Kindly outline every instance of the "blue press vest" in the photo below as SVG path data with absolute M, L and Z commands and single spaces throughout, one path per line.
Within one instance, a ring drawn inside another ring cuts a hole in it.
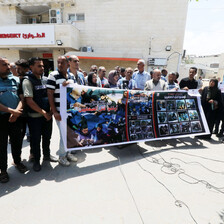
M 0 78 L 0 103 L 5 106 L 8 107 L 13 108 L 11 109 L 16 109 L 18 105 L 19 101 L 18 90 L 18 84 L 19 84 L 16 79 L 17 77 L 12 76 L 8 76 L 7 79 L 4 79 Z M 7 112 L 4 112 L 0 111 L 0 114 L 4 114 Z M 18 80 L 19 82 L 19 79 Z

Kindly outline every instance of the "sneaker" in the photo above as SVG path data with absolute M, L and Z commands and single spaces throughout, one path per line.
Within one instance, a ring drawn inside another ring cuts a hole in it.
M 33 170 L 36 172 L 39 172 L 41 170 L 41 166 L 39 162 L 34 162 L 33 166 Z
M 5 171 L 1 171 L 0 176 L 0 183 L 7 183 L 9 180 L 9 176 L 7 172 Z
M 77 156 L 76 158 L 73 154 L 69 153 L 68 153 L 66 157 L 67 157 L 68 161 L 73 162 L 77 162 L 78 161 Z
M 19 164 L 14 164 L 17 170 L 21 173 L 25 173 L 29 170 L 28 169 L 24 164 L 20 162 Z
M 223 133 L 219 132 L 221 133 L 216 134 L 217 137 L 223 137 Z
M 44 161 L 57 162 L 58 162 L 58 159 L 55 157 L 51 155 L 47 156 L 44 156 L 43 159 Z
M 60 165 L 65 166 L 70 166 L 70 162 L 68 161 L 67 157 L 60 157 L 58 161 Z

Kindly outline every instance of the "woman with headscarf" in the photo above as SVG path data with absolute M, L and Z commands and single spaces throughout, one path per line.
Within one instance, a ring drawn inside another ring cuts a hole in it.
M 117 84 L 119 77 L 119 75 L 116 70 L 111 70 L 108 75 L 108 79 L 109 85 L 106 85 L 103 87 L 108 88 L 118 88 Z
M 97 76 L 94 72 L 90 72 L 88 75 L 88 80 L 87 78 L 88 84 L 88 86 L 93 86 L 97 87 Z
M 211 138 L 212 133 L 215 122 L 216 119 L 221 116 L 221 114 L 223 110 L 223 106 L 221 92 L 219 88 L 218 87 L 218 80 L 216 79 L 211 79 L 209 83 L 209 86 L 204 88 L 202 92 L 202 96 L 201 99 L 202 105 L 205 115 L 208 125 L 210 132 L 210 134 L 206 136 L 203 136 L 209 139 Z

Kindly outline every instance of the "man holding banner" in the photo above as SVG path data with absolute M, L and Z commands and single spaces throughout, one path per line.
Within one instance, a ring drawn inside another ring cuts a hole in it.
M 63 166 L 69 166 L 71 161 L 72 162 L 77 162 L 77 158 L 73 155 L 70 153 L 66 153 L 65 150 L 61 133 L 60 123 L 62 119 L 61 120 L 60 109 L 60 84 L 66 85 L 69 83 L 74 83 L 75 79 L 74 75 L 68 71 L 69 66 L 68 61 L 65 56 L 59 56 L 57 62 L 58 66 L 58 70 L 51 73 L 49 75 L 47 83 L 48 93 L 48 97 L 51 109 L 60 131 L 60 138 L 59 149 L 57 153 L 59 154 L 59 163 Z
M 194 78 L 197 73 L 197 68 L 195 67 L 191 67 L 189 70 L 189 77 L 185 78 L 182 79 L 179 84 L 180 88 L 181 89 L 186 90 L 193 89 L 197 89 L 198 87 L 198 83 Z
M 145 90 L 150 91 L 157 91 L 166 90 L 167 87 L 165 86 L 167 85 L 165 81 L 161 79 L 161 71 L 158 69 L 154 69 L 153 74 L 153 75 L 152 79 L 147 81 L 145 85 Z

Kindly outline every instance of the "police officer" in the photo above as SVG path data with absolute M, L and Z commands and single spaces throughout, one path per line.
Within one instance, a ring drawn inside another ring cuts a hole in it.
M 21 147 L 22 149 L 21 126 L 20 116 L 22 113 L 22 104 L 18 95 L 18 79 L 12 75 L 8 75 L 10 74 L 10 64 L 6 58 L 0 58 L 0 125 L 0 171 L 1 169 L 0 178 L 0 182 L 5 183 L 9 181 L 9 176 L 7 172 L 7 149 L 8 137 L 10 137 L 11 143 L 11 149 L 15 167 L 22 173 L 26 173 L 27 169 L 25 165 L 21 163 Z
M 30 131 L 31 145 L 34 157 L 34 161 L 33 168 L 37 172 L 41 170 L 40 159 L 40 148 L 41 136 L 42 138 L 42 145 L 44 158 L 42 159 L 53 162 L 57 162 L 56 158 L 50 155 L 50 141 L 52 133 L 52 113 L 50 112 L 50 108 L 48 100 L 47 93 L 46 85 L 44 77 L 42 76 L 44 71 L 44 66 L 43 62 L 40 58 L 34 57 L 29 59 L 29 64 L 31 72 L 25 78 L 22 85 L 24 97 L 26 102 L 28 106 L 28 116 L 29 116 L 28 120 Z

